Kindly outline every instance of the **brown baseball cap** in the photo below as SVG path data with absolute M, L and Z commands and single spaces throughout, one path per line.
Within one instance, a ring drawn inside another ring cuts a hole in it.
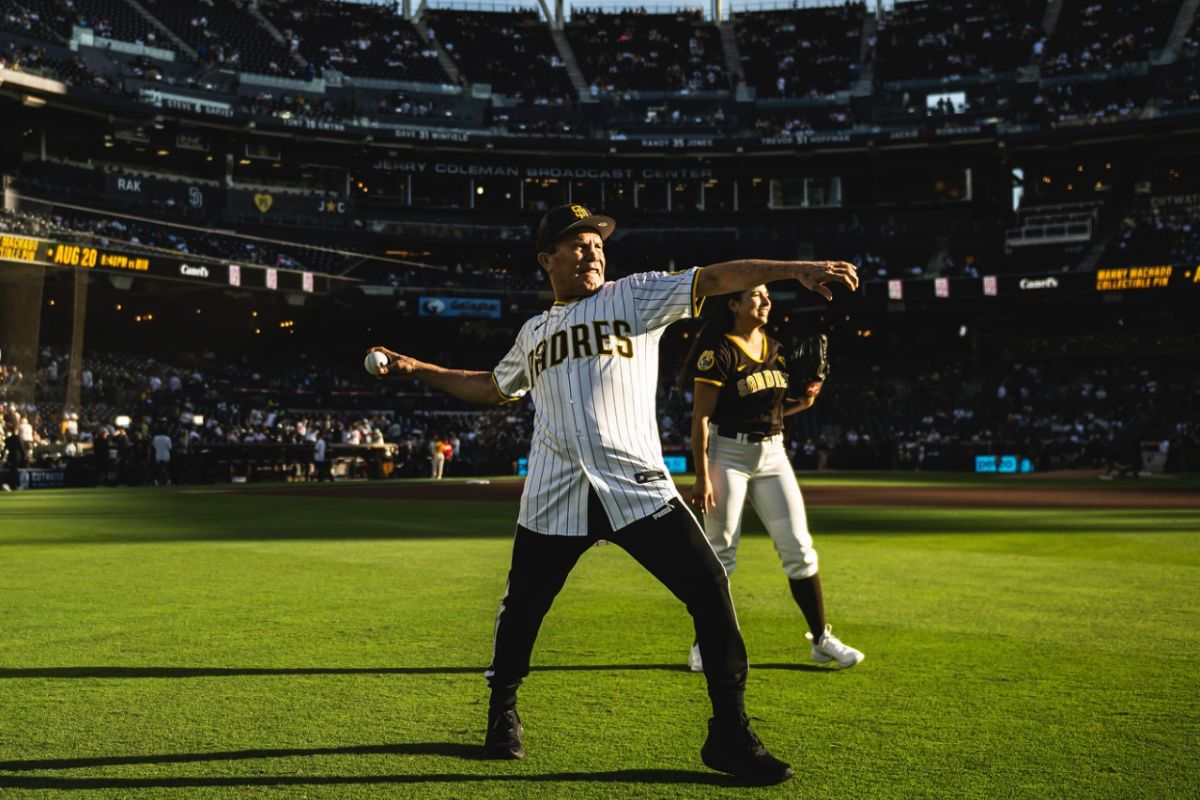
M 550 210 L 542 218 L 536 230 L 535 241 L 538 253 L 551 250 L 558 239 L 570 232 L 580 229 L 591 229 L 598 233 L 602 239 L 607 239 L 615 229 L 616 221 L 608 216 L 593 214 L 585 207 L 578 204 L 568 204 Z

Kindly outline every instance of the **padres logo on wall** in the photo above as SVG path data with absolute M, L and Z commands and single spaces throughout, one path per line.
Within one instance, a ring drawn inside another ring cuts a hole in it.
M 715 355 L 713 350 L 705 350 L 699 357 L 697 363 L 697 369 L 701 371 L 706 371 L 712 368 L 715 363 Z
M 253 202 L 260 212 L 265 214 L 269 210 L 273 204 L 273 196 L 268 193 L 256 193 L 253 197 Z

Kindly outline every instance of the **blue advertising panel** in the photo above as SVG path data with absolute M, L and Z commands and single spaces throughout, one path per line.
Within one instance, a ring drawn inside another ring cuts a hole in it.
M 975 471 L 978 473 L 993 473 L 997 472 L 997 457 L 994 455 L 977 455 L 975 462 Z
M 683 455 L 665 455 L 664 462 L 668 470 L 672 474 L 685 474 L 687 471 L 687 458 Z
M 419 296 L 418 301 L 418 315 L 426 317 L 496 319 L 501 317 L 502 306 L 500 299 L 426 296 Z

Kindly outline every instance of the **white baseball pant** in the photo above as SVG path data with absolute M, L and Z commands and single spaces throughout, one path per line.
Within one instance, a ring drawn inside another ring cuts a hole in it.
M 802 579 L 817 574 L 818 559 L 808 527 L 803 499 L 780 435 L 757 443 L 718 436 L 714 425 L 710 430 L 708 456 L 709 472 L 716 506 L 704 515 L 705 534 L 728 574 L 732 574 L 735 567 L 745 501 L 747 496 L 766 528 L 782 561 L 783 569 L 790 579 Z

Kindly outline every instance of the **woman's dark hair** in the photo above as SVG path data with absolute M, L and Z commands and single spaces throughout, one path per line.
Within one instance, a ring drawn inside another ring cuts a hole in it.
M 715 349 L 720 337 L 732 329 L 734 318 L 733 310 L 729 307 L 730 301 L 739 300 L 744 291 L 714 296 L 706 298 L 702 315 L 703 322 L 688 353 L 683 362 L 675 382 L 675 388 L 682 391 L 689 385 L 697 357 L 705 349 Z

